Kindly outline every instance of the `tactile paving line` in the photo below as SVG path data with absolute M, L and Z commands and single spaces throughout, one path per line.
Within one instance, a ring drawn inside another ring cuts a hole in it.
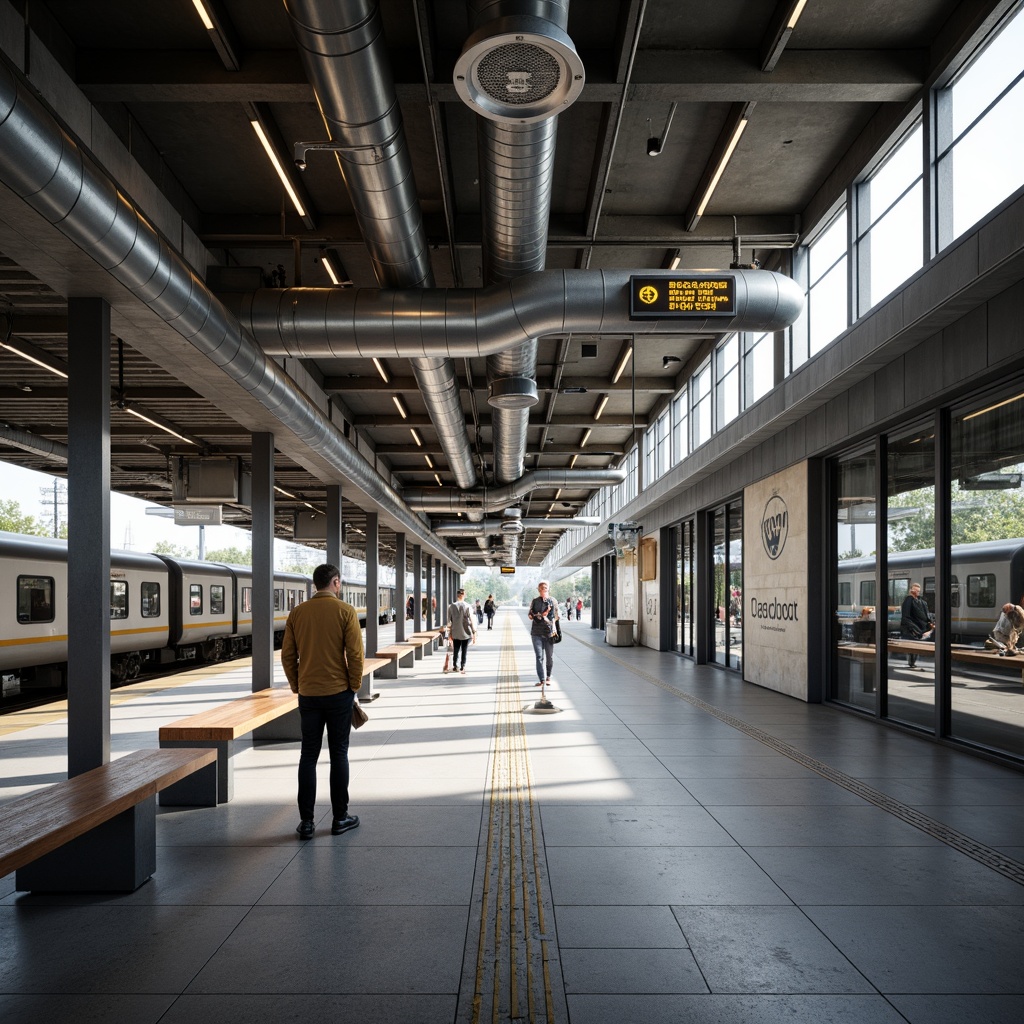
M 575 639 L 649 682 L 675 695 L 778 752 L 971 858 L 1019 884 L 1024 885 L 1024 864 L 925 814 L 805 753 L 764 731 L 747 723 L 613 655 L 597 645 L 571 634 Z
M 533 798 L 529 756 L 511 621 L 506 619 L 500 650 L 491 763 L 491 781 L 485 840 L 478 857 L 457 1014 L 457 1024 L 477 1024 L 520 1021 L 536 1024 L 564 1024 L 568 1017 L 543 852 L 543 843 Z

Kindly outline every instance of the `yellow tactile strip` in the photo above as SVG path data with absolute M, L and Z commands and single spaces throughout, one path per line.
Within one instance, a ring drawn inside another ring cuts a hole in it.
M 458 1024 L 477 1024 L 518 1021 L 534 1024 L 559 1024 L 568 1020 L 543 851 L 543 842 L 532 791 L 531 773 L 520 686 L 510 620 L 506 619 L 500 652 L 491 765 L 490 801 L 486 810 L 486 840 L 479 852 L 457 1018 Z

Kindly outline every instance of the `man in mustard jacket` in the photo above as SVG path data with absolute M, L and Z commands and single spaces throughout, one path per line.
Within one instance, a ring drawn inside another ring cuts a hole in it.
M 362 680 L 364 653 L 357 612 L 352 606 L 340 600 L 341 578 L 339 568 L 330 564 L 323 564 L 314 569 L 313 580 L 316 592 L 311 599 L 296 606 L 289 614 L 282 647 L 282 665 L 292 691 L 298 693 L 302 740 L 298 774 L 298 801 L 300 823 L 296 830 L 301 839 L 310 839 L 315 831 L 314 812 L 317 782 L 317 763 L 326 726 L 331 763 L 330 782 L 333 817 L 331 832 L 336 835 L 357 827 L 360 819 L 348 814 L 349 776 L 348 750 L 353 702 Z

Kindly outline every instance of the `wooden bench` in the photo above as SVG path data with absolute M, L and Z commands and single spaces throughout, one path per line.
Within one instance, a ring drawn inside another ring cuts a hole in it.
M 437 648 L 439 644 L 440 630 L 414 633 L 407 639 L 411 641 L 419 641 L 424 643 L 424 653 L 432 654 Z
M 362 704 L 376 699 L 380 695 L 373 690 L 373 683 L 375 674 L 389 668 L 392 664 L 390 660 L 385 658 L 377 657 L 373 658 L 364 658 L 362 684 L 357 697 Z
M 415 646 L 405 643 L 397 643 L 383 648 L 375 652 L 375 658 L 386 660 L 388 664 L 387 668 L 382 668 L 376 672 L 377 678 L 398 678 L 398 667 L 413 668 L 415 660 Z
M 134 891 L 156 871 L 155 795 L 189 777 L 204 781 L 207 794 L 216 791 L 216 752 L 209 749 L 180 748 L 172 750 L 140 750 L 66 780 L 0 804 L 0 876 L 16 870 L 15 886 L 17 890 L 67 892 Z
M 951 657 L 954 661 L 981 666 L 997 670 L 1021 671 L 1021 683 L 1024 684 L 1024 653 L 1013 657 L 1005 657 L 994 651 L 954 643 L 950 648 Z M 889 652 L 903 655 L 933 658 L 935 654 L 935 647 L 932 643 L 907 640 L 889 640 L 886 645 Z M 864 676 L 867 688 L 869 673 L 867 666 L 873 666 L 875 659 L 875 646 L 871 644 L 842 644 L 837 648 L 840 657 L 844 657 L 862 662 L 866 667 Z M 870 672 L 870 688 L 873 689 L 873 672 Z

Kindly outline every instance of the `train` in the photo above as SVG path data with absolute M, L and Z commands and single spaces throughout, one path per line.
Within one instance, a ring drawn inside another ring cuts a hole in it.
M 180 559 L 164 555 L 112 550 L 110 570 L 110 612 L 111 680 L 116 685 L 136 679 L 143 670 L 184 663 L 221 661 L 250 653 L 252 625 L 252 567 Z M 68 654 L 67 542 L 0 532 L 0 667 L 5 695 L 28 687 L 63 688 Z M 303 574 L 277 571 L 273 581 L 275 642 L 280 645 L 289 611 L 312 594 L 312 581 Z M 358 608 L 361 627 L 366 625 L 366 585 L 352 580 L 343 584 L 342 598 Z M 395 620 L 394 587 L 378 588 L 377 615 L 379 622 Z
M 1024 592 L 1024 539 L 1017 538 L 955 545 L 951 547 L 951 572 L 949 602 L 951 621 L 950 642 L 969 644 L 982 643 L 993 627 L 1005 602 L 1021 603 Z M 922 584 L 921 596 L 933 615 L 936 611 L 936 588 L 935 555 L 932 549 L 889 553 L 886 602 L 889 634 L 899 634 L 901 606 L 913 580 Z M 854 620 L 863 618 L 864 609 L 876 610 L 875 558 L 857 558 L 839 561 L 837 569 L 837 614 L 845 634 L 852 632 Z

